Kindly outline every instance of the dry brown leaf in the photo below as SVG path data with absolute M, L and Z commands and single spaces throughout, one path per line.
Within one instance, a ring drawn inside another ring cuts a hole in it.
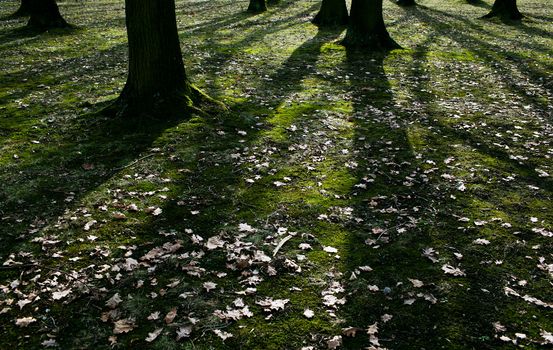
M 170 310 L 165 317 L 164 320 L 166 324 L 171 324 L 177 315 L 177 308 L 175 307 Z
M 118 334 L 127 333 L 131 331 L 136 327 L 135 323 L 133 319 L 123 319 L 115 322 L 113 332 L 114 334 Z

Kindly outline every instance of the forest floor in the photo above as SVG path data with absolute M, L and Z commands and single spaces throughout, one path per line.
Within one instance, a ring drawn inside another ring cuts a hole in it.
M 150 348 L 157 349 L 475 349 L 548 348 L 553 342 L 553 12 L 548 0 L 520 0 L 520 10 L 527 16 L 520 24 L 478 19 L 489 11 L 491 0 L 469 4 L 464 1 L 421 0 L 416 8 L 401 8 L 385 0 L 385 17 L 390 33 L 403 48 L 385 55 L 346 51 L 339 43 L 344 30 L 319 30 L 309 22 L 319 7 L 319 1 L 282 1 L 263 15 L 245 14 L 246 0 L 177 0 L 179 28 L 187 73 L 195 84 L 230 108 L 226 113 L 162 121 L 107 118 L 96 112 L 118 96 L 126 80 L 126 38 L 122 0 L 60 2 L 61 13 L 77 28 L 40 34 L 25 31 L 25 19 L 0 20 L 0 349 L 28 349 L 55 347 L 66 349 Z M 1 17 L 16 11 L 17 1 L 2 1 Z

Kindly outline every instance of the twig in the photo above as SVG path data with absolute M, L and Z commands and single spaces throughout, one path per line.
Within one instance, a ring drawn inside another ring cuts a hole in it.
M 290 235 L 288 235 L 279 242 L 277 246 L 274 250 L 273 253 L 273 257 L 276 256 L 276 255 L 283 245 L 294 236 Z
M 149 154 L 140 158 L 129 164 L 124 166 L 112 169 L 112 172 L 116 172 L 133 166 L 137 164 L 139 162 L 143 160 L 151 157 L 155 155 L 155 153 L 150 153 L 152 154 Z

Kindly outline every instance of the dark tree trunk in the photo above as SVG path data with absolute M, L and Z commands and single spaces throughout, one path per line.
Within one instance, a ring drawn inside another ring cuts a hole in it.
M 414 6 L 416 5 L 415 0 L 396 0 L 396 4 L 400 6 Z
M 192 105 L 199 100 L 201 93 L 188 81 L 183 62 L 177 28 L 174 0 L 125 0 L 126 21 L 129 52 L 128 77 L 126 84 L 118 100 L 119 113 L 123 115 L 135 114 L 152 116 L 167 113 L 173 110 Z
M 11 16 L 13 17 L 22 17 L 29 16 L 31 11 L 30 10 L 30 0 L 21 0 L 21 2 L 20 6 L 16 12 Z
M 280 3 L 280 0 L 267 0 L 267 4 L 270 5 L 276 5 Z
M 247 10 L 248 12 L 257 13 L 267 11 L 266 1 L 264 0 L 250 0 L 249 6 Z
M 523 18 L 523 16 L 518 9 L 517 5 L 516 0 L 495 0 L 495 1 L 492 7 L 491 12 L 484 16 L 484 18 L 498 17 L 502 19 L 513 20 L 519 20 Z
M 359 48 L 363 48 L 375 51 L 384 51 L 399 48 L 400 47 L 390 36 L 385 26 L 382 11 L 382 0 L 352 0 L 350 15 L 350 20 L 346 35 L 342 43 L 345 47 Z
M 59 9 L 55 0 L 29 0 L 29 6 L 30 18 L 28 24 L 28 26 L 41 30 L 46 30 L 54 28 L 62 28 L 69 27 L 69 24 L 64 20 L 59 11 Z
M 323 0 L 320 10 L 314 18 L 312 22 L 320 27 L 325 27 L 345 25 L 347 24 L 349 19 L 348 12 L 345 0 Z

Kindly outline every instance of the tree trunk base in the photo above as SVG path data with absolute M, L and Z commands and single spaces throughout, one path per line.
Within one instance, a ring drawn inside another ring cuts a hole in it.
M 27 24 L 28 28 L 36 29 L 42 31 L 46 31 L 51 29 L 62 28 L 71 28 L 72 26 L 66 22 L 63 18 L 59 17 L 60 18 L 31 18 Z
M 267 7 L 265 1 L 263 0 L 262 1 L 256 0 L 252 0 L 249 5 L 247 11 L 247 12 L 254 13 L 259 13 L 267 11 Z
M 323 1 L 323 2 L 319 11 L 312 21 L 313 24 L 319 27 L 335 27 L 344 26 L 349 23 L 349 16 L 345 1 L 341 1 L 333 2 L 329 2 Z
M 500 2 L 496 1 L 492 7 L 492 10 L 486 15 L 481 18 L 487 19 L 496 17 L 505 20 L 518 21 L 525 17 L 520 13 L 517 6 L 516 1 L 506 1 Z
M 8 17 L 13 18 L 27 17 L 30 16 L 30 11 L 22 6 L 18 9 L 18 10 Z
M 502 11 L 502 12 L 491 11 L 491 12 L 481 18 L 485 19 L 498 18 L 503 20 L 518 21 L 522 20 L 525 17 L 518 11 L 513 13 L 507 12 L 507 13 Z
M 55 0 L 31 0 L 29 3 L 30 18 L 27 25 L 29 27 L 41 31 L 45 31 L 56 28 L 67 28 L 71 27 L 61 15 L 57 4 Z
M 410 6 L 414 6 L 416 5 L 415 0 L 396 0 L 396 4 L 399 6 L 406 7 Z
M 336 18 L 335 16 L 329 17 L 320 16 L 320 12 L 313 18 L 312 23 L 315 25 L 322 28 L 325 27 L 339 27 L 346 26 L 349 22 L 349 18 L 347 15 Z
M 396 49 L 401 49 L 402 47 L 390 37 L 388 33 L 383 34 L 361 35 L 347 33 L 345 38 L 342 40 L 341 44 L 347 48 L 364 50 L 371 51 L 390 51 Z
M 188 87 L 184 90 L 177 90 L 170 92 L 157 93 L 153 96 L 145 97 L 133 96 L 132 91 L 126 87 L 119 97 L 114 103 L 103 110 L 102 113 L 108 115 L 123 118 L 129 117 L 131 118 L 162 119 L 187 117 L 193 114 L 198 114 L 204 116 L 226 110 L 226 106 L 222 103 L 213 99 L 192 84 L 188 84 Z

